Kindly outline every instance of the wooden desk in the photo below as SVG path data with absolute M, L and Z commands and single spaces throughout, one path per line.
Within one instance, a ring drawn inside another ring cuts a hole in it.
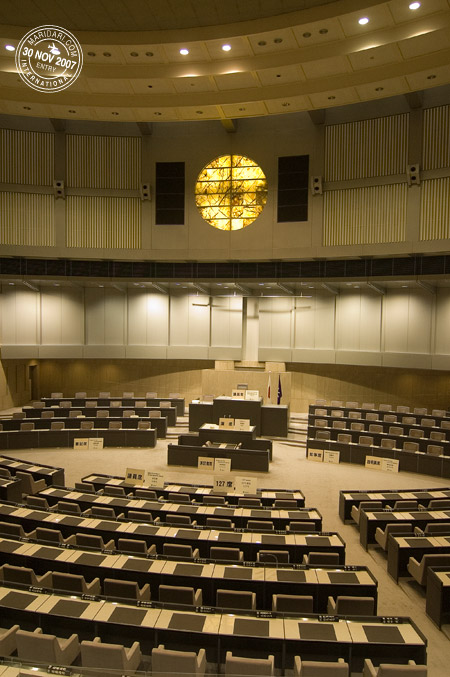
M 411 522 L 414 526 L 423 527 L 430 522 L 443 522 L 450 521 L 450 511 L 426 511 L 428 510 L 418 511 L 401 512 L 395 511 L 385 511 L 367 512 L 362 509 L 360 517 L 360 544 L 367 549 L 368 544 L 375 542 L 375 533 L 377 526 L 384 530 L 387 524 L 392 522 L 399 523 L 406 523 Z
M 64 472 L 63 468 L 39 464 L 35 464 L 19 459 L 8 456 L 0 455 L 0 466 L 8 469 L 14 474 L 17 470 L 27 472 L 31 474 L 35 480 L 44 479 L 47 485 L 53 485 L 64 486 L 65 482 Z
M 443 622 L 447 622 L 450 611 L 450 571 L 449 567 L 430 567 L 428 570 L 426 592 L 426 613 L 437 625 L 440 629 Z
M 358 506 L 361 501 L 368 501 L 372 500 L 381 501 L 383 506 L 392 505 L 398 500 L 416 500 L 421 504 L 427 506 L 431 499 L 450 498 L 450 487 L 444 487 L 442 488 L 420 489 L 382 490 L 384 489 L 364 491 L 341 490 L 339 496 L 339 516 L 343 522 L 351 519 L 351 510 L 354 505 Z

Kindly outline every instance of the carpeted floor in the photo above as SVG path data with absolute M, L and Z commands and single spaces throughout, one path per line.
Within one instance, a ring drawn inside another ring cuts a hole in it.
M 410 579 L 402 579 L 398 586 L 387 573 L 384 553 L 377 547 L 372 546 L 367 553 L 359 544 L 359 533 L 355 526 L 343 524 L 338 515 L 339 490 L 391 489 L 447 486 L 444 480 L 410 473 L 395 473 L 367 470 L 363 467 L 346 464 L 337 465 L 317 463 L 306 460 L 304 447 L 294 446 L 275 440 L 270 473 L 252 473 L 258 480 L 258 486 L 288 489 L 301 489 L 306 496 L 306 506 L 318 508 L 323 518 L 323 531 L 338 531 L 346 543 L 347 564 L 367 565 L 379 582 L 378 615 L 398 615 L 411 617 L 428 639 L 428 677 L 447 677 L 450 673 L 450 626 L 444 626 L 441 632 L 425 614 L 425 592 Z M 66 486 L 71 486 L 82 477 L 92 472 L 123 475 L 127 467 L 141 468 L 165 474 L 166 481 L 191 482 L 197 484 L 212 484 L 212 474 L 180 468 L 168 468 L 166 461 L 167 440 L 159 440 L 156 448 L 147 450 L 123 448 L 117 449 L 108 448 L 101 451 L 76 451 L 72 449 L 42 449 L 18 451 L 11 455 L 41 463 L 65 467 Z

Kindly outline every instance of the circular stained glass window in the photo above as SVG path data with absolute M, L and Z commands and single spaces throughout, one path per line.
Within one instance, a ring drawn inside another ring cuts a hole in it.
M 267 180 L 262 170 L 254 161 L 247 157 L 239 155 L 224 155 L 214 159 L 202 169 L 198 177 L 195 190 L 196 204 L 203 219 L 216 228 L 229 231 L 241 229 L 251 224 L 261 213 L 267 200 Z

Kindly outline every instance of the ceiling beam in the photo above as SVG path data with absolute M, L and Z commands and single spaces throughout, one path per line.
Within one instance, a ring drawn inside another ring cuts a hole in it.
M 152 123 L 144 122 L 138 122 L 136 123 L 140 132 L 142 136 L 148 136 L 152 135 Z
M 220 119 L 221 123 L 225 130 L 229 133 L 233 133 L 237 131 L 237 121 L 232 119 L 222 118 Z
M 321 125 L 325 124 L 326 113 L 326 109 L 320 109 L 316 110 L 312 110 L 308 111 L 308 113 L 313 124 L 317 125 Z
M 406 93 L 405 92 L 404 96 L 411 110 L 423 108 L 423 92 L 419 91 Z
M 49 120 L 52 126 L 56 132 L 64 132 L 66 128 L 66 120 L 59 119 L 53 118 L 49 118 Z

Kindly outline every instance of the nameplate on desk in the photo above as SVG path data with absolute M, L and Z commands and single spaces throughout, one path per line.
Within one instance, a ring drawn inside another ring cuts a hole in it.
M 214 468 L 214 458 L 208 457 L 199 456 L 198 459 L 198 469 L 212 471 Z
M 220 492 L 229 491 L 236 492 L 235 485 L 235 479 L 230 475 L 221 475 L 219 476 L 215 476 L 213 480 L 213 487 L 212 491 Z M 208 460 L 213 460 L 212 458 Z
M 250 420 L 248 419 L 244 419 L 236 418 L 235 421 L 235 428 L 236 430 L 249 431 L 250 429 Z
M 164 488 L 164 475 L 160 473 L 148 471 L 147 474 L 147 484 L 149 487 L 158 488 Z
M 232 390 L 232 397 L 235 398 L 244 399 L 245 397 L 245 389 L 235 389 L 237 390 Z
M 307 455 L 308 460 L 316 462 L 323 462 L 324 450 L 314 449 L 308 449 L 308 457 Z
M 329 450 L 324 450 L 323 461 L 325 463 L 339 464 L 340 460 L 340 453 L 339 451 Z
M 245 399 L 248 400 L 259 400 L 260 397 L 259 390 L 246 390 L 245 395 Z
M 73 448 L 79 450 L 88 450 L 89 448 L 89 438 L 74 438 Z
M 367 455 L 365 458 L 365 467 L 369 469 L 377 470 L 381 470 L 382 468 L 382 461 L 383 459 L 379 457 Z
M 124 483 L 131 485 L 143 485 L 145 480 L 145 469 L 127 468 L 126 467 L 125 478 Z
M 235 479 L 235 490 L 237 493 L 248 494 L 257 494 L 257 479 L 253 477 L 246 477 L 236 476 Z
M 235 422 L 234 418 L 222 417 L 220 418 L 219 419 L 219 428 L 232 428 L 234 429 Z
M 217 473 L 230 473 L 231 469 L 231 459 L 225 458 L 215 458 L 214 461 L 214 472 Z
M 399 460 L 395 459 L 386 458 L 382 458 L 382 465 L 381 469 L 388 472 L 399 472 Z

